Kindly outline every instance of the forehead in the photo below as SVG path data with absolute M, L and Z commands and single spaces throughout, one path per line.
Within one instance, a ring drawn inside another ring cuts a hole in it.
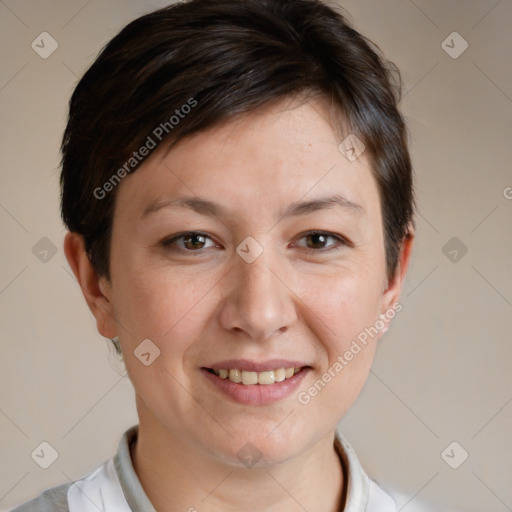
M 352 162 L 339 150 L 341 138 L 330 122 L 330 114 L 325 104 L 319 101 L 299 102 L 281 101 L 222 123 L 182 140 L 170 150 L 163 147 L 158 149 L 137 171 L 124 179 L 119 188 L 116 209 L 124 215 L 129 209 L 131 214 L 140 216 L 163 202 L 178 198 L 196 196 L 225 204 L 234 212 L 253 212 L 258 208 L 261 215 L 303 199 L 340 195 L 349 202 L 360 205 L 367 215 L 378 213 L 378 190 L 364 153 Z

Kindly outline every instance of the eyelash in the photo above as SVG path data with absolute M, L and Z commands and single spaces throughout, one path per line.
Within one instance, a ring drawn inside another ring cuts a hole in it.
M 316 249 L 304 247 L 302 248 L 308 253 L 323 253 L 338 249 L 339 249 L 343 246 L 352 246 L 349 241 L 339 235 L 325 231 L 317 231 L 313 230 L 304 233 L 300 235 L 299 240 L 308 236 L 315 235 L 319 235 L 333 238 L 338 243 L 332 244 L 326 248 L 322 248 Z M 185 238 L 189 236 L 199 235 L 207 239 L 213 240 L 210 236 L 205 233 L 198 231 L 189 231 L 180 233 L 168 239 L 163 240 L 161 243 L 162 246 L 170 250 L 174 250 L 178 252 L 199 255 L 203 252 L 202 249 L 193 250 L 171 247 L 177 240 Z

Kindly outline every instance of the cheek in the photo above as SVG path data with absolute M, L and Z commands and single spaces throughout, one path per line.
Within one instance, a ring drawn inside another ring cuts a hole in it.
M 187 272 L 179 268 L 171 270 L 161 269 L 142 270 L 126 269 L 125 275 L 131 277 L 123 279 L 118 294 L 120 301 L 116 311 L 116 318 L 126 329 L 131 342 L 136 344 L 146 338 L 153 339 L 162 350 L 171 342 L 176 353 L 180 353 L 180 348 L 184 349 L 204 321 L 204 305 L 208 295 L 214 293 L 215 283 L 219 280 L 205 273 L 199 280 L 197 275 L 193 276 L 187 276 Z
M 351 342 L 365 329 L 373 325 L 378 318 L 380 297 L 381 299 L 380 275 L 373 275 L 365 268 L 352 272 L 346 270 L 336 272 L 323 277 L 311 276 L 304 278 L 300 296 L 306 306 L 314 315 L 323 334 L 318 336 L 328 348 L 330 359 L 346 351 Z
M 120 302 L 116 310 L 116 319 L 125 327 L 127 332 L 123 338 L 123 351 L 125 355 L 125 362 L 130 378 L 140 398 L 163 423 L 170 422 L 175 425 L 183 422 L 183 417 L 194 414 L 194 403 L 183 389 L 189 386 L 186 362 L 191 349 L 200 337 L 208 312 L 204 309 L 209 297 L 215 295 L 215 284 L 218 280 L 211 279 L 206 275 L 195 279 L 179 269 L 148 269 L 136 271 L 132 267 L 123 269 L 125 280 L 119 275 L 121 284 L 117 291 Z M 161 350 L 158 356 L 151 365 L 145 366 L 133 354 L 144 339 L 149 339 Z M 155 392 L 156 388 L 163 392 Z
M 314 312 L 319 330 L 316 334 L 320 342 L 319 348 L 322 364 L 298 398 L 299 403 L 312 408 L 309 413 L 316 417 L 322 417 L 326 423 L 335 425 L 344 415 L 356 400 L 366 381 L 376 351 L 378 335 L 372 328 L 378 318 L 380 291 L 380 287 L 375 286 L 376 279 L 371 279 L 367 273 L 348 275 L 340 273 L 339 277 L 332 277 L 322 280 L 316 278 L 311 281 L 305 301 Z
M 372 264 L 344 268 L 322 278 L 310 276 L 304 283 L 301 297 L 312 312 L 311 318 L 315 318 L 319 329 L 316 335 L 320 342 L 319 349 L 321 355 L 322 365 L 316 373 L 310 387 L 299 398 L 300 403 L 311 403 L 316 410 L 315 414 L 329 416 L 333 422 L 343 416 L 354 402 L 365 384 L 375 353 L 380 332 L 375 331 L 374 325 L 379 318 L 379 307 L 381 292 L 382 273 L 380 265 Z

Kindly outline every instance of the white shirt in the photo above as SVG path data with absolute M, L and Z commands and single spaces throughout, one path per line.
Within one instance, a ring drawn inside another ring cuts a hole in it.
M 45 491 L 35 498 L 10 511 L 13 512 L 97 512 L 101 510 L 105 512 L 157 512 L 144 491 L 133 467 L 130 452 L 130 444 L 136 440 L 138 432 L 138 425 L 134 425 L 123 434 L 116 455 L 106 461 L 87 476 L 73 483 L 68 483 Z M 339 455 L 344 469 L 346 489 L 346 501 L 343 512 L 398 512 L 394 500 L 369 478 L 362 468 L 356 455 L 349 443 L 341 434 L 337 433 L 335 447 Z

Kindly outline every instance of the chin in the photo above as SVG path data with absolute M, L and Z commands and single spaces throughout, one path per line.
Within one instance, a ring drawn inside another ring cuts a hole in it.
M 225 463 L 239 468 L 244 467 L 251 468 L 255 465 L 259 468 L 270 467 L 287 461 L 299 455 L 315 442 L 315 436 L 312 432 L 310 438 L 304 430 L 299 435 L 292 435 L 284 429 L 278 434 L 275 422 L 270 430 L 267 426 L 266 421 L 264 427 L 248 428 L 247 432 L 240 430 L 231 436 L 226 435 L 215 445 L 214 457 Z M 213 450 L 210 443 L 209 451 Z

